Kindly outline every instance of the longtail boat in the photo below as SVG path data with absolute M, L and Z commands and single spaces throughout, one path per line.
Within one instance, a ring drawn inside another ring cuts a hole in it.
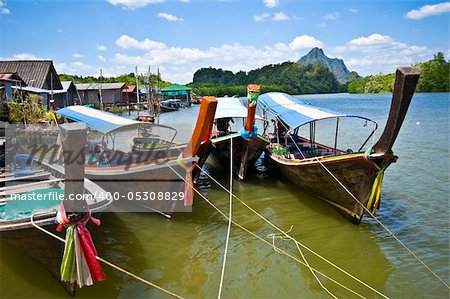
M 30 155 L 21 154 L 17 156 L 24 157 L 22 170 L 7 167 L 5 172 L 1 174 L 0 182 L 2 183 L 1 191 L 0 222 L 0 242 L 8 242 L 43 265 L 71 296 L 75 296 L 76 282 L 62 281 L 60 269 L 65 247 L 64 243 L 36 228 L 34 224 L 64 239 L 64 232 L 56 231 L 58 216 L 61 212 L 62 202 L 70 194 L 82 194 L 73 192 L 75 184 L 81 185 L 81 191 L 84 195 L 84 199 L 90 213 L 97 217 L 113 203 L 101 197 L 106 191 L 86 178 L 73 184 L 73 176 L 77 172 L 73 171 L 68 175 L 68 169 L 74 169 L 51 164 L 46 161 L 41 161 Z
M 192 179 L 192 171 L 198 161 L 206 160 L 204 156 L 197 157 L 204 136 L 209 136 L 208 130 L 212 127 L 217 101 L 214 97 L 206 97 L 202 102 L 194 131 L 188 143 L 175 143 L 176 130 L 168 126 L 141 122 L 124 118 L 102 111 L 82 106 L 74 106 L 63 108 L 56 112 L 65 118 L 79 122 L 84 122 L 92 131 L 87 150 L 85 172 L 87 177 L 101 186 L 106 190 L 117 197 L 118 203 L 113 207 L 123 212 L 119 203 L 126 204 L 125 210 L 138 212 L 152 211 L 160 213 L 168 217 L 175 211 L 187 211 L 191 208 L 192 198 L 185 198 L 188 194 L 179 195 L 185 190 L 185 178 L 189 184 Z M 158 193 L 165 196 L 170 193 L 172 200 L 158 200 Z
M 231 139 L 233 146 L 233 167 L 236 171 L 240 179 L 244 179 L 250 166 L 260 157 L 265 147 L 268 143 L 267 139 L 262 135 L 258 134 L 258 128 L 255 124 L 255 119 L 261 117 L 255 116 L 259 93 L 259 86 L 253 84 L 248 86 L 248 99 L 247 108 L 242 104 L 239 98 L 218 98 L 218 104 L 215 119 L 215 126 L 212 131 L 211 140 L 215 148 L 212 152 L 211 155 L 222 164 L 229 165 L 224 161 L 229 161 L 231 150 L 230 152 Z M 237 121 L 242 121 L 242 126 L 239 131 L 233 129 L 232 123 Z
M 399 68 L 396 72 L 396 77 L 389 115 L 385 128 L 379 139 L 373 146 L 363 150 L 366 145 L 377 129 L 378 125 L 374 122 L 374 128 L 358 150 L 354 152 L 337 148 L 337 141 L 339 121 L 345 118 L 353 117 L 360 118 L 368 122 L 372 120 L 359 116 L 350 115 L 307 104 L 292 96 L 281 93 L 269 93 L 261 95 L 259 102 L 264 109 L 275 117 L 275 133 L 269 136 L 271 143 L 267 148 L 267 152 L 270 157 L 269 161 L 273 162 L 278 170 L 289 180 L 330 204 L 356 224 L 360 223 L 364 214 L 369 212 L 374 214 L 380 206 L 380 198 L 384 171 L 392 163 L 396 161 L 398 157 L 392 153 L 392 149 L 409 107 L 419 76 L 419 71 L 414 68 Z M 315 141 L 316 123 L 325 119 L 336 119 L 334 146 L 326 146 Z M 299 136 L 299 128 L 309 124 L 310 137 Z

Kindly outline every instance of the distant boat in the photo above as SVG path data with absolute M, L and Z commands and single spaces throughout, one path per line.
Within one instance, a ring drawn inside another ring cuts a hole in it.
M 255 119 L 263 120 L 260 116 L 255 116 L 254 110 L 251 119 L 248 119 L 248 124 L 246 123 L 250 108 L 246 108 L 242 103 L 239 98 L 233 97 L 218 98 L 218 104 L 215 116 L 215 127 L 212 129 L 211 140 L 215 148 L 211 154 L 215 159 L 219 161 L 224 165 L 229 165 L 230 153 L 231 138 L 233 141 L 233 168 L 240 179 L 245 179 L 248 170 L 256 161 L 261 155 L 269 141 L 265 137 L 257 133 L 257 128 L 255 125 Z M 234 127 L 233 122 L 238 122 Z M 256 109 L 256 102 L 255 105 L 252 109 Z M 237 130 L 232 128 L 238 126 Z
M 62 285 L 69 295 L 74 296 L 76 288 L 76 283 L 61 282 L 60 269 L 64 248 L 64 243 L 45 234 L 33 226 L 30 219 L 32 214 L 38 211 L 42 212 L 33 219 L 36 224 L 46 230 L 57 234 L 64 239 L 64 232 L 56 233 L 56 215 L 61 202 L 52 200 L 28 200 L 24 202 L 20 200 L 10 200 L 12 194 L 27 196 L 32 193 L 44 195 L 52 193 L 64 195 L 64 167 L 44 163 L 40 164 L 35 161 L 36 166 L 31 174 L 16 177 L 13 172 L 8 171 L 1 174 L 0 180 L 2 184 L 1 191 L 3 198 L 0 208 L 0 240 L 11 244 L 42 264 L 51 274 Z M 92 182 L 86 179 L 84 183 L 85 194 L 91 194 L 93 199 L 87 201 L 92 214 L 100 213 L 113 202 L 100 197 L 106 191 Z M 4 186 L 7 181 L 8 185 Z
M 151 115 L 147 114 L 138 114 L 135 118 L 135 120 L 142 122 L 146 122 L 153 123 L 155 121 L 155 117 Z
M 129 204 L 128 195 L 132 196 L 138 192 L 147 192 L 152 191 L 151 186 L 160 188 L 154 192 L 181 192 L 185 185 L 183 179 L 186 175 L 186 171 L 179 164 L 192 165 L 199 160 L 204 161 L 203 157 L 197 157 L 202 140 L 212 124 L 217 103 L 216 99 L 208 99 L 200 108 L 197 123 L 189 143 L 178 143 L 174 141 L 177 131 L 169 126 L 141 122 L 117 116 L 107 112 L 81 106 L 71 106 L 56 111 L 62 116 L 73 121 L 84 122 L 92 131 L 93 140 L 89 142 L 86 157 L 85 175 L 108 191 L 122 194 L 118 202 Z M 174 202 L 148 200 L 139 202 L 143 211 L 148 210 L 158 212 L 168 216 L 173 212 L 180 203 Z M 172 186 L 176 186 L 176 190 L 172 190 Z
M 392 147 L 400 130 L 414 92 L 419 76 L 418 70 L 413 68 L 399 68 L 396 73 L 395 87 L 388 120 L 383 133 L 377 142 L 370 148 L 365 151 L 363 149 L 375 132 L 378 126 L 375 122 L 360 116 L 349 115 L 323 108 L 306 104 L 293 96 L 281 93 L 268 93 L 260 96 L 259 103 L 266 111 L 274 116 L 277 129 L 275 133 L 269 135 L 270 144 L 267 148 L 267 153 L 273 163 L 286 178 L 318 197 L 323 199 L 337 209 L 355 223 L 359 224 L 365 212 L 375 213 L 379 207 L 382 182 L 384 170 L 392 163 L 396 161 L 398 157 L 393 154 Z M 374 123 L 374 129 L 356 152 L 352 152 L 337 148 L 337 139 L 340 120 L 349 117 L 355 117 Z M 336 119 L 334 145 L 325 145 L 315 142 L 316 122 L 326 119 Z M 309 124 L 310 137 L 299 136 L 299 128 Z M 355 196 L 357 200 L 351 196 L 349 192 Z
M 180 100 L 174 99 L 169 99 L 165 100 L 161 100 L 160 103 L 161 112 L 166 112 L 175 111 L 182 107 L 181 102 Z

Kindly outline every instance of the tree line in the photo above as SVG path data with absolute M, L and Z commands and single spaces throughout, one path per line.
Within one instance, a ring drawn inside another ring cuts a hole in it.
M 212 68 L 203 68 L 195 72 L 193 78 L 193 83 L 189 84 L 197 95 L 213 95 L 217 96 L 232 95 L 238 95 L 242 96 L 246 94 L 246 85 L 251 84 L 257 84 L 261 85 L 261 92 L 276 91 L 284 92 L 292 94 L 304 94 L 341 92 L 345 90 L 345 85 L 340 84 L 335 77 L 327 67 L 320 64 L 312 64 L 304 66 L 295 62 L 286 62 L 279 64 L 271 64 L 248 72 L 240 71 L 236 73 L 227 70 Z
M 419 67 L 421 71 L 419 82 L 416 88 L 416 92 L 449 92 L 450 90 L 449 86 L 450 80 L 450 61 L 446 61 L 443 53 L 439 52 L 429 61 L 415 64 L 414 66 Z M 395 77 L 395 73 L 383 74 L 373 75 L 360 79 L 352 80 L 348 85 L 348 93 L 386 93 L 393 92 Z

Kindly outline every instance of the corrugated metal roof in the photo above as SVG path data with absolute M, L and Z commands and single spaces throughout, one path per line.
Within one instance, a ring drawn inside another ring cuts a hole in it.
M 43 88 L 46 81 L 50 82 L 51 77 L 52 79 L 53 90 L 59 90 L 63 88 L 60 81 L 57 73 L 55 69 L 51 60 L 11 60 L 9 61 L 0 61 L 0 72 L 5 72 L 16 73 L 24 80 L 27 85 L 39 88 Z M 49 90 L 52 86 L 47 86 Z
M 26 86 L 26 84 L 20 76 L 16 73 L 0 73 L 0 80 L 8 81 L 19 82 L 24 86 Z
M 37 93 L 41 94 L 42 93 L 50 94 L 51 92 L 50 90 L 38 88 L 36 87 L 26 86 L 22 87 L 16 86 L 12 86 L 12 89 L 18 89 L 29 92 Z M 58 92 L 54 92 L 55 94 Z
M 81 91 L 82 90 L 99 90 L 100 88 L 100 84 L 98 83 L 83 83 L 81 84 L 75 84 L 77 89 Z M 126 86 L 125 85 L 124 83 L 102 83 L 102 87 L 101 85 L 102 90 L 115 89 L 122 89 Z
M 124 90 L 123 88 L 123 92 L 130 93 L 136 92 L 136 86 L 134 85 L 128 85 Z
M 178 91 L 185 91 L 192 90 L 192 89 L 186 86 L 185 86 L 178 84 L 172 84 L 172 85 L 162 88 L 161 87 L 161 92 Z
M 54 91 L 54 94 L 59 94 L 68 92 L 69 88 L 73 85 L 75 89 L 75 83 L 74 85 L 73 81 L 62 81 L 61 83 L 63 87 L 63 89 L 62 90 Z

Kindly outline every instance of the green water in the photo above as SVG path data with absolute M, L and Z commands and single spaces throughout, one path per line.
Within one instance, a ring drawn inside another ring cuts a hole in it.
M 287 230 L 292 226 L 291 234 L 313 250 L 347 270 L 391 298 L 448 298 L 449 291 L 442 285 L 372 220 L 366 218 L 359 227 L 350 223 L 326 204 L 303 192 L 274 172 L 259 164 L 257 170 L 244 182 L 234 181 L 234 193 L 277 225 Z M 448 282 L 449 278 L 449 160 L 449 93 L 415 95 L 394 150 L 400 159 L 386 171 L 379 218 L 384 223 L 431 267 Z M 194 201 L 194 213 L 176 214 L 170 221 L 153 214 L 105 214 L 102 218 L 102 226 L 93 232 L 99 255 L 153 282 L 187 298 L 210 298 L 217 297 L 227 225 L 226 221 L 197 195 Z M 329 297 L 320 287 L 307 268 L 276 252 L 273 248 L 233 226 L 224 281 L 223 298 L 249 297 L 254 298 L 324 298 Z M 64 291 L 42 267 L 10 246 L 2 243 L 0 255 L 0 298 L 66 298 Z M 311 103 L 350 113 L 362 114 L 375 120 L 383 127 L 389 109 L 390 95 L 322 95 L 304 97 Z M 105 266 L 107 281 L 79 290 L 76 298 L 169 298 L 160 292 Z M 276 232 L 238 203 L 234 203 L 233 219 L 269 242 L 268 235 Z M 376 294 L 322 262 L 309 253 L 304 252 L 309 264 L 368 298 L 380 298 Z M 220 208 L 228 211 L 228 195 L 212 182 L 203 176 L 200 186 L 201 191 Z M 161 121 L 174 122 L 178 119 L 193 119 L 197 108 L 164 114 Z M 326 279 L 321 279 L 325 286 L 341 299 L 357 297 Z M 296 248 L 291 241 L 277 239 L 277 246 L 300 258 Z M 209 167 L 212 175 L 228 187 L 228 173 Z

